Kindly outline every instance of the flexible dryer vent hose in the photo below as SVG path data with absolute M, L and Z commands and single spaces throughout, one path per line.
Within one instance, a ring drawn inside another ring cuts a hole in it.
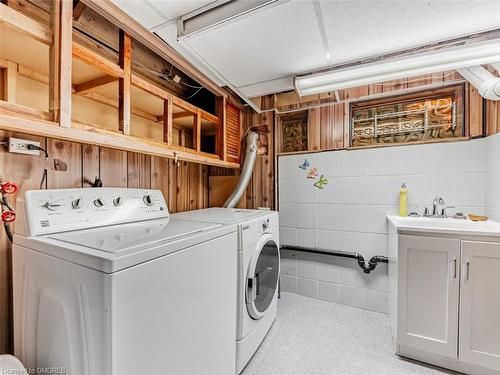
M 257 148 L 258 134 L 255 132 L 249 132 L 247 136 L 247 147 L 244 164 L 241 173 L 240 178 L 237 185 L 235 189 L 231 195 L 226 201 L 222 207 L 228 208 L 234 208 L 241 198 L 245 191 L 252 176 L 252 173 L 254 168 L 257 155 Z

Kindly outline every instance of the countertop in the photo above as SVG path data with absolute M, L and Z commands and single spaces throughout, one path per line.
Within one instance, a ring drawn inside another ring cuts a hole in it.
M 440 218 L 412 217 L 402 217 L 394 215 L 388 215 L 387 218 L 388 222 L 395 226 L 398 232 L 404 231 L 407 232 L 419 232 L 438 233 L 464 235 L 483 236 L 500 237 L 500 223 L 495 221 L 489 220 L 482 222 L 475 222 L 468 219 Z

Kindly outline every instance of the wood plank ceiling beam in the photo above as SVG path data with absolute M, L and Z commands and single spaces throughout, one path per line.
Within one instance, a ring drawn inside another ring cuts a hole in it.
M 85 10 L 86 9 L 86 5 L 79 0 L 73 0 L 73 19 L 74 21 L 78 21 Z
M 16 31 L 27 35 L 49 46 L 53 44 L 53 34 L 50 28 L 26 16 L 2 3 L 0 3 L 0 24 L 7 27 L 11 28 Z

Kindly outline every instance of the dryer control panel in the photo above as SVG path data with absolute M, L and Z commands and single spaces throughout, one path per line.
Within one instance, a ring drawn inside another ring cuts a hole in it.
M 264 214 L 247 222 L 241 224 L 241 248 L 244 249 L 248 247 L 253 245 L 263 234 L 268 233 L 275 237 L 276 242 L 279 242 L 279 222 L 278 213 L 274 211 L 269 211 Z
M 89 228 L 140 221 L 158 218 L 165 218 L 169 216 L 168 207 L 160 190 L 141 189 L 108 188 L 83 188 L 79 189 L 55 189 L 26 191 L 23 201 L 18 199 L 18 208 L 24 206 L 24 212 L 26 220 L 27 235 L 32 236 Z

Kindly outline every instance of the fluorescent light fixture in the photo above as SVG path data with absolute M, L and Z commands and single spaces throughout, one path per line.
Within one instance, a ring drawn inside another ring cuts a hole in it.
M 365 64 L 295 77 L 295 86 L 300 96 L 308 95 L 348 88 L 409 77 L 480 65 L 500 61 L 500 39 L 453 47 L 444 47 L 439 50 L 395 58 L 388 58 L 382 61 Z

